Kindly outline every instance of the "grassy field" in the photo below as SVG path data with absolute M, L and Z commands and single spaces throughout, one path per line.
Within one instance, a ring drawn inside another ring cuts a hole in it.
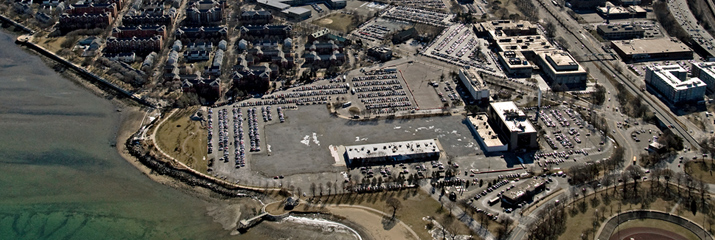
M 340 204 L 359 205 L 373 208 L 391 214 L 393 209 L 386 205 L 386 200 L 393 196 L 401 202 L 401 208 L 397 210 L 396 218 L 408 225 L 412 230 L 416 232 L 421 239 L 433 239 L 426 228 L 428 222 L 421 219 L 427 216 L 431 216 L 449 231 L 453 231 L 460 235 L 469 235 L 470 231 L 468 227 L 457 219 L 451 216 L 447 207 L 443 206 L 422 190 L 405 190 L 389 192 L 345 195 L 317 198 L 321 200 L 320 204 Z M 296 207 L 296 210 L 310 211 L 315 209 L 308 208 L 305 205 Z
M 199 107 L 191 107 L 191 108 L 179 110 L 162 124 L 157 131 L 156 136 L 157 144 L 168 154 L 192 168 L 203 173 L 207 173 L 207 161 L 203 159 L 207 154 L 207 131 L 201 126 L 201 122 L 191 120 L 190 117 Z
M 702 160 L 698 161 L 688 161 L 685 165 L 685 170 L 689 175 L 702 181 L 707 183 L 714 184 L 715 182 L 715 165 L 712 161 L 708 160 Z
M 619 229 L 623 230 L 624 229 L 638 227 L 653 227 L 675 233 L 684 237 L 687 239 L 699 239 L 696 235 L 689 230 L 678 225 L 665 221 L 653 219 L 640 219 L 638 220 L 632 220 L 619 225 Z
M 353 23 L 353 16 L 339 13 L 340 14 L 333 14 L 329 16 L 316 20 L 312 23 L 324 27 L 331 29 L 347 33 L 351 31 L 356 27 Z

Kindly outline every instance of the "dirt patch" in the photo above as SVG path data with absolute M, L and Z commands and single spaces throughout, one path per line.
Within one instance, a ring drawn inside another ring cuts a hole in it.
M 325 19 L 321 19 L 317 21 L 317 24 L 324 25 L 329 25 L 333 23 L 333 20 L 328 18 L 323 18 Z

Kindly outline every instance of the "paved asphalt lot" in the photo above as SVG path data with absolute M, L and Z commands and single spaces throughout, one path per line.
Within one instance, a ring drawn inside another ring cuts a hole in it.
M 334 159 L 330 156 L 329 146 L 352 145 L 414 140 L 436 138 L 440 141 L 447 155 L 452 156 L 460 156 L 473 155 L 480 152 L 479 147 L 471 132 L 464 121 L 464 115 L 411 119 L 384 119 L 368 121 L 356 121 L 330 116 L 325 106 L 312 106 L 301 106 L 297 111 L 286 111 L 286 123 L 265 126 L 265 140 L 272 150 L 269 157 L 267 151 L 252 155 L 251 160 L 252 169 L 267 176 L 298 174 L 345 170 L 345 167 L 336 167 Z

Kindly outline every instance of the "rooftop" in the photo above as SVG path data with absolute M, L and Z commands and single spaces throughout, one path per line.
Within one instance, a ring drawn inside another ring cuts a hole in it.
M 613 41 L 612 44 L 628 55 L 640 54 L 659 53 L 670 53 L 688 51 L 692 51 L 687 45 L 681 42 L 676 39 L 666 38 L 658 38 L 656 39 L 640 39 L 617 41 Z
M 513 132 L 532 133 L 536 131 L 532 124 L 528 120 L 525 113 L 518 108 L 512 100 L 507 102 L 494 102 L 490 104 L 492 108 L 499 116 L 501 121 L 506 125 L 508 129 Z
M 527 60 L 523 54 L 519 51 L 504 51 L 498 53 L 500 56 L 508 66 L 508 67 L 512 69 L 519 68 L 533 68 L 533 67 Z
M 287 9 L 282 11 L 283 13 L 294 14 L 300 15 L 303 14 L 311 12 L 311 11 L 305 8 L 299 7 L 291 7 Z
M 556 50 L 552 51 L 544 51 L 538 54 L 541 59 L 548 62 L 547 66 L 552 73 L 559 74 L 587 74 L 586 70 L 576 61 L 573 58 L 568 52 L 561 50 Z
M 480 113 L 474 117 L 470 116 L 467 117 L 468 120 L 476 130 L 479 136 L 482 140 L 484 144 L 488 147 L 504 146 L 506 143 L 502 141 L 494 131 L 492 127 L 488 123 L 488 118 L 486 114 Z
M 526 194 L 530 191 L 533 191 L 538 187 L 542 185 L 546 182 L 544 179 L 538 178 L 536 179 L 532 178 L 520 183 L 513 188 L 507 191 L 503 194 L 503 196 L 509 199 L 517 199 L 521 197 Z
M 486 83 L 484 83 L 482 79 L 473 68 L 467 69 L 463 68 L 459 70 L 465 75 L 473 87 L 475 91 L 478 91 L 487 88 Z
M 675 75 L 674 72 L 680 73 L 679 75 L 683 76 L 687 75 L 687 70 L 676 64 L 677 65 L 652 66 L 648 66 L 648 70 L 659 76 L 662 80 L 676 90 L 685 90 L 689 88 L 698 87 L 705 87 L 706 85 L 703 81 L 698 78 L 682 79 Z
M 609 25 L 600 25 L 597 27 L 599 31 L 601 31 L 605 33 L 624 32 L 631 31 L 645 31 L 641 26 L 628 24 L 611 24 Z
M 367 158 L 378 157 L 391 156 L 408 155 L 422 153 L 437 153 L 441 152 L 435 139 L 428 139 L 424 140 L 406 141 L 399 142 L 383 143 L 359 145 L 347 146 L 345 147 L 349 159 Z

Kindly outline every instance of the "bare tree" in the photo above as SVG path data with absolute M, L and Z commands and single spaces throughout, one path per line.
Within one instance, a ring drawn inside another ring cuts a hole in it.
M 391 197 L 386 200 L 386 202 L 387 206 L 392 208 L 393 209 L 393 213 L 391 218 L 394 219 L 396 214 L 396 211 L 402 207 L 402 205 L 400 201 L 396 198 L 395 197 Z

